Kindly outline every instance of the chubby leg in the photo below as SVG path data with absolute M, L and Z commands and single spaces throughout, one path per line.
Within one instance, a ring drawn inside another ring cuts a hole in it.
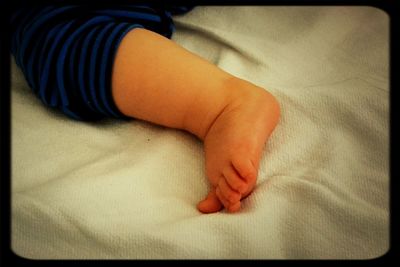
M 231 211 L 240 210 L 240 200 L 250 194 L 256 182 L 259 161 L 263 147 L 279 118 L 279 106 L 275 98 L 265 90 L 229 74 L 207 61 L 183 48 L 165 37 L 144 29 L 134 29 L 125 36 L 118 49 L 114 62 L 112 78 L 112 94 L 118 109 L 126 115 L 165 126 L 188 131 L 204 141 L 206 160 L 206 172 L 212 188 L 206 199 L 198 203 L 198 209 L 205 213 L 218 211 L 224 207 Z

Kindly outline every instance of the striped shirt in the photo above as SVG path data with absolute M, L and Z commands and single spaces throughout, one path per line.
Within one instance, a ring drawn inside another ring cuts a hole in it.
M 11 17 L 11 52 L 14 56 L 17 64 L 22 71 L 30 87 L 35 94 L 45 105 L 58 109 L 69 117 L 79 120 L 96 120 L 106 117 L 127 118 L 117 108 L 113 100 L 111 92 L 111 70 L 114 58 L 119 44 L 126 33 L 135 28 L 144 28 L 158 33 L 170 39 L 174 29 L 172 16 L 188 12 L 194 7 L 178 6 L 164 7 L 148 5 L 115 5 L 94 7 L 81 5 L 70 6 L 53 6 L 22 8 L 15 11 Z

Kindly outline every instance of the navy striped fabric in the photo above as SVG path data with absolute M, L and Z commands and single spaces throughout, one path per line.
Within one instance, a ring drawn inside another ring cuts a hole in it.
M 194 7 L 180 6 L 162 7 L 147 5 L 111 5 L 98 7 L 80 6 L 54 6 L 23 8 L 16 10 L 11 17 L 11 50 L 30 87 L 45 105 L 59 109 L 69 117 L 79 120 L 94 120 L 106 117 L 126 118 L 115 106 L 111 93 L 111 68 L 118 45 L 126 33 L 134 28 L 145 28 L 170 38 L 174 30 L 172 16 L 188 12 Z

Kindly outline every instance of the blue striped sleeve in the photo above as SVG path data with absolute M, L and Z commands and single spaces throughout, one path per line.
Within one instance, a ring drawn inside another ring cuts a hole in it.
M 115 5 L 95 7 L 72 5 L 68 6 L 25 7 L 17 10 L 12 14 L 10 24 L 12 28 L 11 52 L 35 95 L 47 106 L 55 108 L 72 118 L 79 120 L 94 120 L 106 117 L 126 118 L 116 107 L 111 94 L 111 74 L 113 61 L 119 44 L 126 33 L 135 28 L 145 28 L 170 38 L 174 29 L 172 16 L 185 13 L 194 8 L 181 6 L 159 7 L 148 5 Z

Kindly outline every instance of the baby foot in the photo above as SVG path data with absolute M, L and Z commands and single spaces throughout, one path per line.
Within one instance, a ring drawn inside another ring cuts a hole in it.
M 231 84 L 232 96 L 227 104 L 213 122 L 204 138 L 204 142 L 206 161 L 206 173 L 211 185 L 211 190 L 205 199 L 198 204 L 198 209 L 204 213 L 209 213 L 216 212 L 225 207 L 230 212 L 234 212 L 240 209 L 241 201 L 251 193 L 256 183 L 260 158 L 262 154 L 265 143 L 277 124 L 280 113 L 279 105 L 275 97 L 263 89 L 243 80 L 238 79 L 234 79 Z

